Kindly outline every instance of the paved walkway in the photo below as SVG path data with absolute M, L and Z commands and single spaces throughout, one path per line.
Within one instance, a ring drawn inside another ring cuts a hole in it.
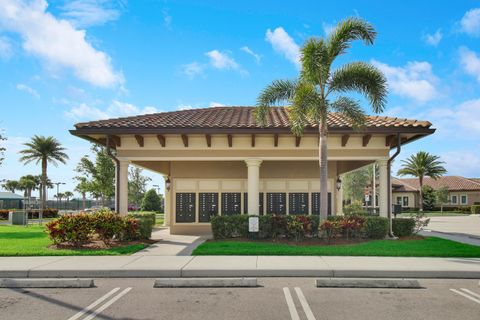
M 420 234 L 424 236 L 433 236 L 446 239 L 468 244 L 480 246 L 480 215 L 469 215 L 467 216 L 434 217 L 432 217 L 428 226 Z
M 156 229 L 152 234 L 152 239 L 159 241 L 145 249 L 133 254 L 133 256 L 146 256 L 144 255 L 153 256 L 190 256 L 193 250 L 207 239 L 207 237 L 195 236 L 175 235 L 171 235 L 168 228 L 161 229 Z
M 0 278 L 16 277 L 20 278 L 77 277 L 109 278 L 122 277 L 126 278 L 179 277 L 246 277 L 250 276 L 265 277 L 355 277 L 414 278 L 480 278 L 480 259 L 474 258 L 415 258 L 393 257 L 351 257 L 329 256 L 146 256 L 135 256 L 82 256 L 60 257 L 8 257 L 0 258 Z

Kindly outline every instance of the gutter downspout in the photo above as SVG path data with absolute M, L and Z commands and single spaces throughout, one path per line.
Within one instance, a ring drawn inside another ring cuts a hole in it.
M 111 158 L 112 158 L 115 163 L 116 174 L 115 181 L 115 210 L 118 214 L 118 212 L 120 205 L 120 199 L 118 194 L 120 189 L 120 181 L 119 177 L 120 173 L 120 161 L 111 153 L 110 144 L 110 138 L 111 138 L 108 134 L 106 137 L 106 145 L 107 155 Z
M 388 209 L 389 229 L 389 237 L 393 239 L 397 239 L 393 233 L 392 226 L 392 202 L 391 175 L 391 163 L 399 154 L 401 150 L 401 138 L 400 133 L 397 133 L 397 149 L 395 153 L 387 160 L 387 168 L 388 172 L 387 177 L 387 185 L 389 189 L 387 204 L 388 202 Z

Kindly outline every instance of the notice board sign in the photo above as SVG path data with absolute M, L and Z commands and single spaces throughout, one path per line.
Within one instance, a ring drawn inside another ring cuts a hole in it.
M 259 218 L 257 217 L 249 217 L 249 232 L 259 232 Z

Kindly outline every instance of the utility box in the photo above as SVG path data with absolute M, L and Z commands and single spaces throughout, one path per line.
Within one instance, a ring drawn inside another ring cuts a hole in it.
M 27 225 L 27 212 L 23 211 L 15 211 L 17 212 L 12 212 L 11 219 L 12 226 L 13 225 Z

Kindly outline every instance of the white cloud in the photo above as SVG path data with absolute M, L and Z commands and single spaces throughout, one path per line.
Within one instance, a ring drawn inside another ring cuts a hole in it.
M 16 88 L 17 90 L 25 92 L 38 99 L 40 96 L 36 90 L 24 84 L 20 83 L 16 85 Z
M 0 27 L 8 31 L 18 33 L 23 40 L 23 47 L 25 51 L 44 60 L 49 66 L 57 68 L 62 67 L 71 69 L 76 77 L 97 86 L 108 87 L 123 83 L 123 76 L 113 70 L 110 57 L 105 53 L 94 48 L 87 42 L 85 30 L 77 30 L 69 21 L 58 19 L 46 10 L 48 5 L 45 0 L 24 1 L 0 0 Z
M 334 29 L 335 29 L 335 25 L 324 22 L 322 22 L 322 28 L 324 32 L 325 36 L 329 36 Z
M 442 34 L 440 29 L 439 29 L 433 34 L 426 34 L 424 38 L 425 42 L 429 45 L 433 46 L 437 46 L 440 42 L 442 40 L 443 34 Z
M 218 102 L 211 101 L 213 102 L 210 102 L 209 107 L 221 107 L 226 105 Z
M 200 64 L 197 62 L 191 62 L 193 63 L 186 64 L 182 66 L 182 73 L 189 77 L 191 79 L 195 77 L 197 75 L 203 74 L 204 70 L 204 66 Z
M 475 36 L 480 36 L 480 8 L 475 8 L 466 12 L 464 16 L 462 18 L 460 22 L 461 31 L 468 34 Z
M 177 107 L 176 109 L 181 111 L 184 110 L 189 110 L 193 109 L 193 106 L 189 105 L 184 105 L 182 104 L 178 106 Z
M 95 120 L 112 118 L 133 116 L 138 115 L 145 114 L 149 114 L 159 112 L 155 107 L 151 106 L 147 106 L 142 109 L 132 104 L 115 100 L 113 100 L 106 110 L 102 110 L 96 107 L 90 106 L 84 103 L 73 107 L 68 111 L 64 112 L 66 116 L 74 120 Z
M 465 47 L 461 47 L 459 51 L 460 57 L 460 63 L 464 71 L 468 74 L 473 76 L 477 78 L 478 81 L 480 81 L 480 59 L 474 51 L 472 51 Z
M 435 83 L 439 80 L 434 75 L 432 71 L 432 66 L 427 62 L 421 62 L 415 61 L 409 62 L 403 67 L 394 67 L 384 63 L 372 59 L 372 63 L 384 73 L 388 81 L 389 89 L 394 93 L 400 96 L 412 99 L 418 102 L 426 102 L 437 97 L 438 93 L 435 87 Z
M 479 177 L 480 175 L 479 171 L 480 165 L 480 154 L 473 152 L 470 150 L 456 150 L 447 152 L 441 155 L 441 160 L 445 161 L 445 166 L 447 170 L 449 175 L 457 175 L 467 177 Z
M 13 53 L 12 46 L 9 39 L 6 37 L 0 36 L 0 58 L 5 59 L 5 60 L 10 58 L 11 57 Z
M 81 28 L 85 28 L 96 25 L 102 25 L 110 21 L 116 20 L 120 15 L 121 3 L 120 1 L 100 0 L 74 0 L 72 1 L 67 1 L 60 9 L 62 12 L 62 17 L 68 20 L 75 26 Z
M 258 54 L 254 52 L 247 46 L 244 46 L 239 49 L 246 53 L 252 56 L 255 60 L 257 64 L 260 62 L 261 58 L 262 57 Z
M 221 52 L 217 50 L 211 50 L 213 51 L 206 52 L 205 55 L 207 55 L 210 59 L 210 63 L 214 68 L 221 69 L 238 69 L 239 67 L 238 63 L 226 53 L 225 52 Z
M 166 8 L 165 7 L 162 11 L 163 19 L 165 27 L 170 30 L 171 28 L 172 21 L 173 19 L 171 15 L 169 14 L 169 10 Z
M 282 27 L 278 27 L 272 32 L 269 28 L 266 32 L 266 41 L 270 43 L 275 51 L 283 55 L 287 59 L 293 63 L 298 67 L 300 67 L 300 49 L 293 39 Z

